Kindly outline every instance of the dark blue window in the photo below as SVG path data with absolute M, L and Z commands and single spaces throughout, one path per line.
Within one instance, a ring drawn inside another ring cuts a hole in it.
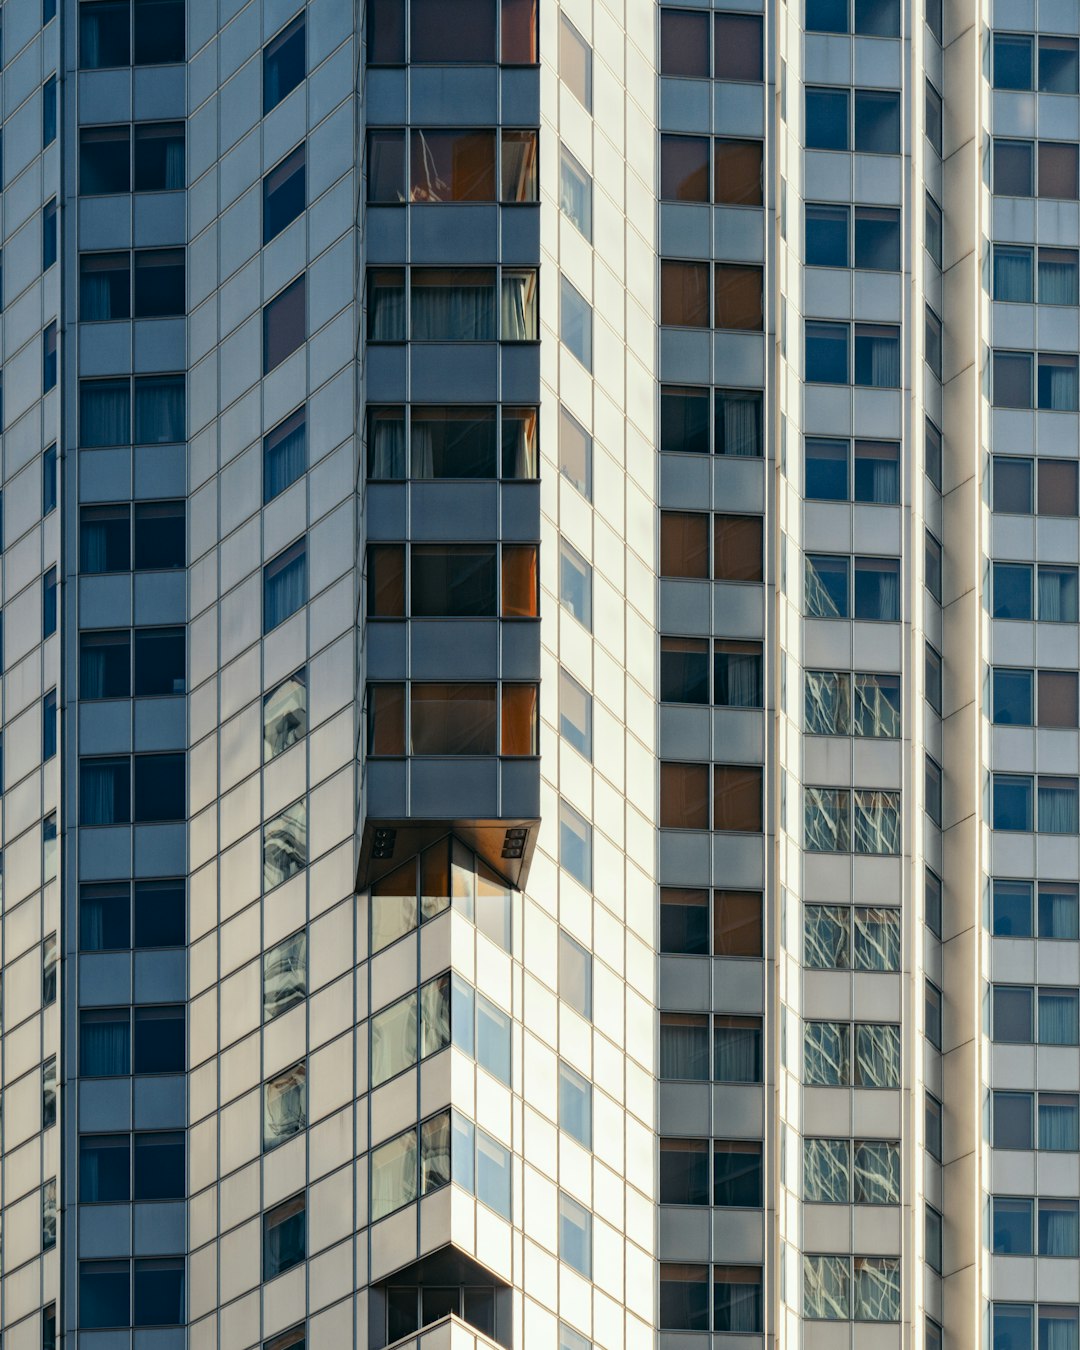
M 185 1006 L 177 1005 L 138 1006 L 134 1010 L 134 1032 L 133 1063 L 134 1073 L 182 1073 L 185 1066 Z
M 268 243 L 283 230 L 304 211 L 306 204 L 306 144 L 301 144 L 263 178 L 263 243 Z
M 850 245 L 849 241 L 850 215 L 848 206 L 838 206 L 807 204 L 805 208 L 805 249 L 807 265 L 840 268 L 847 268 L 850 263 Z
M 42 270 L 46 270 L 56 262 L 58 251 L 57 225 L 58 213 L 55 197 L 44 205 L 42 215 Z
M 57 711 L 57 696 L 56 691 L 52 690 L 45 695 L 42 701 L 42 752 L 43 760 L 47 760 L 56 755 L 58 722 Z
M 58 370 L 58 338 L 57 325 L 54 321 L 45 328 L 43 335 L 42 363 L 42 374 L 43 390 L 47 392 L 56 386 Z
M 134 762 L 134 820 L 138 822 L 155 821 L 182 820 L 186 817 L 185 756 L 181 753 L 136 755 Z
M 1033 780 L 1029 775 L 993 774 L 992 828 L 1001 830 L 1029 832 L 1033 829 Z
M 50 76 L 44 84 L 42 94 L 42 143 L 45 148 L 56 139 L 57 123 L 57 82 L 55 76 Z
M 263 110 L 266 114 L 275 107 L 304 80 L 306 72 L 305 43 L 305 20 L 303 14 L 294 20 L 266 45 L 263 51 Z
M 129 1327 L 130 1323 L 130 1283 L 129 1262 L 124 1261 L 82 1261 L 79 1268 L 79 1324 L 81 1328 Z
M 812 321 L 805 322 L 805 378 L 808 383 L 850 384 L 850 328 L 848 324 Z
M 44 451 L 42 466 L 42 513 L 44 517 L 57 507 L 57 453 L 55 444 L 50 446 Z
M 1001 725 L 1029 726 L 1033 724 L 1033 674 L 1031 670 L 999 668 L 993 670 L 993 723 Z

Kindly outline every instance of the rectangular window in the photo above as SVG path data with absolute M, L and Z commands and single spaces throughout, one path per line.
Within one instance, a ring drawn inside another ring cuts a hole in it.
M 718 329 L 732 329 L 754 331 L 762 331 L 764 322 L 763 271 L 762 267 L 729 263 L 715 263 L 714 268 L 714 291 L 713 326 Z M 662 267 L 670 265 L 662 262 Z
M 43 576 L 42 629 L 43 638 L 47 638 L 56 632 L 58 615 L 58 586 L 56 568 L 51 566 Z
M 186 184 L 185 145 L 185 122 L 166 122 L 162 123 L 139 123 L 134 126 L 134 190 L 138 192 L 183 190 Z
M 284 361 L 305 342 L 307 335 L 306 300 L 306 273 L 291 283 L 263 307 L 263 373 L 268 374 Z
M 591 632 L 592 626 L 592 568 L 571 545 L 560 539 L 559 575 L 560 579 L 560 601 L 579 623 Z
M 42 87 L 41 124 L 43 148 L 48 146 L 56 139 L 57 123 L 57 82 L 55 76 L 50 76 Z
M 45 204 L 42 210 L 42 270 L 45 271 L 56 262 L 58 250 L 58 231 L 57 227 L 58 213 L 56 199 L 54 198 Z
M 183 315 L 186 311 L 186 272 L 185 253 L 182 249 L 152 249 L 136 250 L 133 256 L 134 265 L 133 280 L 133 317 L 138 318 L 151 318 Z
M 561 736 L 571 744 L 587 759 L 592 760 L 592 697 L 578 682 L 564 670 L 560 668 L 559 683 L 559 726 Z
M 264 1084 L 263 1141 L 264 1151 L 268 1151 L 307 1128 L 307 1107 L 306 1064 L 301 1063 L 294 1066 Z
M 308 991 L 307 962 L 307 938 L 305 932 L 300 932 L 276 945 L 264 954 L 262 966 L 263 1021 L 271 1021 L 306 999 Z
M 712 200 L 718 204 L 759 206 L 763 204 L 764 143 L 757 140 L 740 140 L 718 137 L 713 139 L 713 183 Z
M 559 1258 L 587 1278 L 591 1278 L 592 1258 L 592 1243 L 591 1214 L 581 1205 L 564 1192 L 559 1193 Z
M 662 1330 L 680 1331 L 687 1330 L 708 1331 L 710 1314 L 709 1303 L 709 1267 L 705 1265 L 693 1265 L 681 1263 L 660 1263 L 659 1270 L 658 1326 Z
M 78 1196 L 80 1203 L 128 1203 L 131 1197 L 130 1158 L 130 1136 L 126 1134 L 81 1135 L 79 1139 L 79 1187 Z
M 813 150 L 848 150 L 850 145 L 850 91 L 846 89 L 807 87 L 805 93 L 804 135 L 806 148 Z
M 592 179 L 579 162 L 565 147 L 560 145 L 560 208 L 587 241 L 592 239 Z M 662 138 L 666 140 L 677 138 Z
M 564 14 L 560 14 L 559 23 L 558 56 L 559 77 L 587 111 L 592 111 L 592 50 L 581 34 Z
M 182 695 L 186 690 L 186 641 L 184 628 L 144 628 L 133 631 L 133 672 L 132 691 L 139 697 Z M 106 650 L 106 656 L 113 656 L 115 666 L 119 665 L 121 657 L 118 653 Z M 94 672 L 90 670 L 91 680 Z
M 303 212 L 306 206 L 306 143 L 302 143 L 263 177 L 263 244 L 269 243 Z
M 561 473 L 588 499 L 592 500 L 592 462 L 593 444 L 592 439 L 587 430 L 560 404 L 558 446 Z
M 86 1010 L 80 1013 L 80 1031 L 79 1050 L 80 1072 L 85 1077 L 115 1077 L 129 1074 L 131 1057 L 130 1014 L 127 1008 Z
M 1040 564 L 1037 570 L 1038 621 L 1045 622 L 1076 623 L 1078 618 L 1077 568 Z
M 592 1148 L 592 1084 L 561 1060 L 559 1066 L 559 1126 L 586 1148 Z
M 306 1198 L 302 1195 L 274 1207 L 263 1215 L 263 1280 L 269 1280 L 306 1260 Z
M 129 1327 L 131 1323 L 130 1290 L 130 1265 L 127 1259 L 119 1261 L 79 1261 L 79 1327 L 92 1329 Z
M 52 322 L 46 326 L 42 336 L 42 386 L 45 393 L 56 387 L 58 371 L 58 334 L 56 322 Z
M 1076 144 L 1038 141 L 1038 197 L 1076 201 L 1080 184 L 1080 166 L 1078 162 L 1078 148 Z
M 713 765 L 713 829 L 718 831 L 749 832 L 757 833 L 763 829 L 763 797 L 762 788 L 763 772 L 760 767 L 741 765 Z
M 709 1145 L 706 1139 L 680 1139 L 660 1138 L 659 1143 L 659 1199 L 661 1204 L 704 1205 L 709 1204 Z
M 719 640 L 714 643 L 714 665 L 713 702 L 718 706 L 758 708 L 763 706 L 763 665 L 762 644 Z M 693 642 L 694 640 L 679 640 L 674 641 Z
M 559 996 L 585 1018 L 591 1021 L 592 1013 L 592 956 L 565 932 L 559 931 Z
M 268 113 L 287 97 L 306 77 L 305 31 L 305 16 L 301 14 L 277 34 L 263 49 L 263 114 Z
M 592 827 L 586 819 L 565 801 L 560 799 L 559 814 L 559 864 L 587 889 L 591 889 L 592 875 Z
M 995 194 L 1022 197 L 1034 196 L 1034 144 L 1030 141 L 1012 140 L 996 137 L 993 141 L 993 190 Z
M 496 200 L 496 134 L 494 130 L 413 130 L 410 134 L 410 200 L 417 203 Z
M 805 378 L 808 383 L 847 384 L 851 382 L 849 347 L 850 341 L 850 325 L 843 323 L 834 323 L 806 320 L 805 325 Z
M 927 191 L 925 199 L 924 241 L 926 250 L 934 263 L 940 268 L 942 264 L 942 247 L 943 235 L 942 214 L 940 206 Z
M 805 561 L 804 601 L 806 616 L 821 618 L 848 618 L 850 613 L 850 559 L 846 557 L 821 554 L 806 554 Z M 866 577 L 868 586 L 871 579 Z M 872 594 L 872 587 L 867 597 Z
M 182 1131 L 138 1133 L 134 1134 L 134 1200 L 175 1200 L 184 1198 L 186 1181 L 185 1150 L 185 1135 Z
M 299 801 L 263 826 L 263 879 L 264 889 L 268 890 L 294 876 L 307 865 L 307 818 L 305 802 Z
M 926 137 L 939 157 L 942 153 L 943 121 L 942 102 L 941 96 L 928 78 L 925 82 L 925 96 L 924 121 Z
M 263 502 L 271 501 L 305 473 L 307 468 L 307 408 L 303 406 L 288 416 L 263 438 Z
M 560 339 L 587 370 L 592 371 L 593 315 L 592 308 L 564 275 L 560 279 Z
M 854 266 L 859 269 L 899 272 L 901 265 L 900 211 L 895 209 L 863 206 L 856 206 L 854 210 Z
M 79 175 L 79 191 L 81 195 L 102 195 L 126 193 L 131 190 L 130 128 L 126 125 L 83 127 L 80 132 Z
M 278 626 L 307 603 L 307 570 L 306 539 L 301 539 L 278 555 L 263 568 L 264 595 L 263 632 L 268 633 Z

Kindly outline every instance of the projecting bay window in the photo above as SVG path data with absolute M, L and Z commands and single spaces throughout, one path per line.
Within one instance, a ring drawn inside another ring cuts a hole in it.
M 762 393 L 752 390 L 695 388 L 664 385 L 661 390 L 660 447 L 663 452 L 727 455 L 745 457 L 760 457 L 762 453 Z
M 712 1081 L 732 1083 L 758 1083 L 762 1081 L 763 1063 L 763 1031 L 761 1018 L 716 1014 L 711 1020 L 712 1044 L 710 1056 L 710 1018 L 707 1014 L 665 1012 L 660 1014 L 660 1077 L 664 1079 L 690 1081 Z
M 533 129 L 478 129 L 377 130 L 368 133 L 368 162 L 367 195 L 368 203 L 421 203 L 476 202 L 531 203 L 537 200 L 538 184 L 537 131 Z M 408 148 L 409 174 L 406 182 L 406 144 Z
M 372 952 L 378 951 L 452 907 L 505 951 L 510 949 L 512 910 L 512 891 L 480 859 L 456 840 L 446 837 L 372 885 L 370 899 Z
M 666 954 L 711 955 L 727 957 L 761 958 L 763 949 L 762 898 L 760 892 L 728 890 L 717 890 L 711 893 L 707 890 L 662 887 L 660 898 L 660 950 Z
M 422 985 L 420 990 L 375 1014 L 371 1020 L 371 1071 L 373 1088 L 452 1043 L 504 1084 L 510 1084 L 511 1032 L 509 1016 L 458 976 L 443 975 Z
M 371 1218 L 373 1222 L 453 1182 L 508 1220 L 511 1202 L 510 1151 L 456 1111 L 444 1111 L 371 1150 Z
M 538 754 L 538 686 L 531 684 L 424 683 L 414 682 L 408 686 L 408 731 L 407 735 L 405 686 L 400 684 L 373 684 L 368 687 L 368 753 L 372 756 L 400 756 L 406 753 L 424 756 L 454 756 L 493 755 L 532 756 Z
M 369 407 L 367 421 L 368 479 L 479 479 L 483 478 L 530 479 L 538 474 L 537 408 L 452 406 L 432 407 L 414 404 L 410 409 L 407 429 L 405 407 Z
M 374 342 L 433 341 L 503 341 L 512 342 L 535 341 L 538 336 L 538 274 L 535 268 L 503 268 L 498 279 L 494 268 L 410 268 L 409 298 L 406 304 L 406 269 L 370 269 L 368 273 L 368 340 Z

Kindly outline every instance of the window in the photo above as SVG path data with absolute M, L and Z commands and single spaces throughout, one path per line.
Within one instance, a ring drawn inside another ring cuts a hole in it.
M 182 190 L 186 184 L 185 149 L 185 124 L 181 122 L 139 123 L 134 126 L 133 176 L 135 192 Z
M 297 410 L 282 421 L 263 439 L 263 497 L 266 504 L 305 474 L 307 467 L 307 411 L 305 406 Z
M 1077 623 L 1077 569 L 1073 567 L 1062 567 L 1047 565 L 1038 565 L 1037 574 L 1038 620 L 1044 622 L 1060 622 Z
M 759 833 L 763 827 L 762 768 L 743 765 L 713 765 L 713 804 L 712 829 L 719 831 L 746 832 Z
M 277 34 L 263 49 L 263 114 L 268 113 L 287 97 L 306 77 L 305 35 L 305 16 L 301 14 Z
M 128 1261 L 84 1261 L 79 1261 L 79 1323 L 81 1328 L 129 1327 L 131 1323 L 130 1298 L 130 1270 Z
M 893 971 L 900 969 L 900 912 L 896 909 L 861 905 L 851 909 L 842 905 L 806 904 L 804 908 L 804 938 L 803 961 L 806 968 Z
M 301 1063 L 294 1066 L 264 1084 L 263 1099 L 263 1150 L 268 1151 L 307 1128 L 307 1106 L 306 1065 Z
M 58 249 L 58 236 L 57 221 L 58 213 L 56 199 L 54 198 L 45 204 L 42 210 L 42 270 L 45 271 L 56 262 Z
M 559 1192 L 559 1258 L 587 1278 L 591 1278 L 592 1254 L 592 1239 L 591 1216 L 585 1208 L 564 1192 Z
M 561 736 L 574 746 L 587 759 L 592 760 L 592 697 L 577 681 L 560 667 L 559 680 L 559 726 Z
M 713 139 L 713 179 L 712 200 L 718 204 L 759 206 L 763 204 L 763 169 L 764 153 L 763 142 L 755 140 L 741 140 L 717 137 Z M 661 146 L 661 164 L 663 168 L 664 152 Z M 683 139 L 666 137 L 662 140 Z
M 270 373 L 304 343 L 307 335 L 306 304 L 306 273 L 288 285 L 263 307 L 263 374 Z
M 79 1189 L 78 1196 L 80 1203 L 125 1203 L 131 1200 L 130 1154 L 130 1136 L 126 1134 L 82 1135 L 79 1139 Z
M 307 677 L 305 668 L 301 668 L 263 697 L 263 757 L 265 763 L 303 738 L 307 730 Z
M 263 1214 L 263 1280 L 269 1280 L 306 1260 L 306 1197 L 301 1195 L 276 1206 Z
M 807 31 L 838 33 L 852 32 L 862 35 L 888 37 L 899 37 L 899 5 L 897 0 L 855 0 L 853 24 L 849 17 L 849 0 L 806 0 L 805 27 Z
M 79 69 L 99 69 L 131 65 L 129 19 L 129 6 L 126 0 L 91 0 L 79 6 Z
M 713 325 L 718 329 L 730 329 L 762 331 L 764 322 L 763 271 L 762 267 L 717 262 L 714 266 L 714 292 Z
M 847 150 L 850 146 L 850 91 L 846 89 L 835 89 L 808 87 L 805 91 L 805 109 L 804 128 L 805 144 L 808 149 L 835 150 Z
M 805 378 L 808 383 L 846 384 L 851 382 L 850 363 L 850 327 L 846 324 L 806 320 L 805 325 Z
M 126 125 L 112 126 L 84 127 L 80 129 L 79 190 L 82 195 L 97 195 L 123 193 L 131 191 L 130 128 Z
M 46 326 L 42 336 L 42 383 L 43 391 L 47 392 L 54 388 L 57 381 L 58 359 L 58 340 L 57 325 L 54 321 Z
M 57 1350 L 57 1334 L 56 1303 L 46 1304 L 42 1311 L 42 1350 Z
M 711 1204 L 720 1207 L 755 1208 L 761 1206 L 763 1197 L 762 1148 L 760 1142 L 737 1140 L 713 1140 L 713 1186 Z
M 263 1343 L 263 1350 L 305 1350 L 306 1342 L 306 1324 L 301 1324 Z
M 564 146 L 560 145 L 560 208 L 587 241 L 592 239 L 592 178 L 579 162 Z M 561 22 L 568 22 L 562 17 Z
M 57 994 L 58 961 L 56 935 L 52 934 L 44 939 L 42 946 L 42 1006 L 48 1006 L 55 1002 Z
M 131 1057 L 130 1015 L 128 1007 L 85 1010 L 80 1013 L 79 1051 L 80 1071 L 83 1077 L 99 1077 L 122 1076 L 130 1073 Z
M 564 274 L 560 279 L 560 339 L 588 371 L 592 369 L 593 316 L 591 307 Z
M 592 456 L 593 446 L 592 437 L 566 409 L 560 405 L 558 447 L 561 472 L 588 500 L 592 500 Z
M 564 14 L 560 14 L 558 60 L 560 78 L 588 112 L 592 110 L 592 51 L 582 35 Z
M 263 568 L 264 594 L 263 632 L 267 634 L 308 603 L 306 539 L 301 539 L 278 555 Z
M 803 1140 L 803 1181 L 804 1199 L 815 1203 L 898 1204 L 900 1200 L 900 1152 L 898 1144 L 884 1140 L 809 1138 Z
M 583 1336 L 560 1321 L 559 1326 L 559 1341 L 558 1350 L 593 1350 L 592 1344 Z
M 185 1262 L 183 1258 L 149 1260 L 134 1260 L 134 1307 L 133 1322 L 135 1326 L 178 1326 L 184 1324 L 186 1313 L 185 1278 Z
M 262 242 L 268 244 L 301 214 L 308 203 L 308 189 L 306 185 L 306 144 L 301 144 L 265 175 L 262 182 Z
M 662 201 L 706 202 L 711 201 L 710 186 L 710 138 L 705 136 L 661 135 L 660 194 Z
M 591 1021 L 592 1013 L 592 956 L 565 932 L 559 931 L 559 996 L 585 1018 Z
M 587 820 L 564 800 L 560 799 L 559 812 L 559 864 L 587 889 L 591 889 L 592 871 L 592 827 Z
M 710 1313 L 709 1300 L 709 1266 L 676 1263 L 661 1263 L 659 1267 L 658 1327 L 664 1330 L 709 1330 Z
M 897 442 L 854 441 L 854 455 L 850 441 L 807 437 L 804 443 L 805 482 L 804 495 L 811 500 L 850 500 L 880 504 L 895 504 L 899 502 L 900 448 Z M 853 479 L 851 475 L 852 460 L 854 464 Z
M 592 1148 L 592 1084 L 561 1060 L 559 1067 L 559 1126 L 586 1148 Z
M 57 1071 L 55 1054 L 46 1059 L 42 1066 L 42 1101 L 41 1116 L 43 1130 L 56 1124 Z
M 42 135 L 42 146 L 47 147 L 55 140 L 57 127 L 57 82 L 55 76 L 50 76 L 42 87 L 41 125 Z
M 942 98 L 928 78 L 925 83 L 924 125 L 926 137 L 939 157 L 942 153 L 943 121 Z
M 305 932 L 300 932 L 277 944 L 262 956 L 262 983 L 263 1021 L 270 1021 L 307 999 L 308 989 L 307 960 L 307 938 Z
M 45 573 L 43 579 L 42 622 L 42 634 L 45 639 L 55 633 L 57 627 L 58 593 L 57 573 L 55 567 L 50 567 Z
M 579 623 L 591 632 L 592 625 L 592 568 L 570 544 L 561 538 L 559 565 L 560 591 L 560 601 Z
M 306 803 L 299 801 L 263 826 L 263 879 L 264 889 L 268 890 L 287 880 L 307 866 L 307 826 Z

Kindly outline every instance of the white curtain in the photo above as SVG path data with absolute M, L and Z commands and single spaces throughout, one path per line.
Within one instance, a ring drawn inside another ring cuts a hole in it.
M 1008 249 L 998 246 L 994 248 L 993 263 L 993 293 L 995 301 L 1029 303 L 1032 299 L 1032 262 L 1031 251 L 1027 249 L 1020 250 Z M 1043 269 L 1040 265 L 1040 300 L 1043 300 Z
M 1038 895 L 1039 937 L 1075 940 L 1080 934 L 1080 916 L 1076 887 L 1063 890 L 1055 889 L 1053 884 L 1040 883 Z M 1030 931 L 1030 918 L 1025 934 Z
M 810 1021 L 804 1024 L 804 1083 L 808 1085 L 843 1086 L 850 1084 L 850 1027 L 847 1023 Z
M 659 1075 L 661 1079 L 675 1079 L 705 1081 L 710 1079 L 708 1017 L 691 1014 L 663 1014 L 661 1018 L 660 1035 Z
M 435 286 L 418 283 L 418 276 L 414 274 L 411 295 L 411 336 L 413 340 L 448 341 L 493 341 L 497 337 L 493 279 L 487 272 L 471 283 L 464 279 L 456 284 Z
M 1078 1230 L 1077 1202 L 1073 1200 L 1050 1200 L 1039 1202 L 1038 1226 L 1039 1230 L 1039 1254 L 1044 1256 L 1076 1258 L 1080 1253 L 1080 1234 Z
M 186 185 L 185 164 L 185 142 L 182 134 L 178 136 L 171 136 L 166 140 L 165 149 L 165 190 L 179 191 L 184 189 Z
M 884 1088 L 895 1088 L 900 1086 L 900 1058 L 901 1052 L 899 1027 L 891 1024 L 856 1024 L 855 1085 L 861 1087 Z
M 866 335 L 861 340 L 870 344 L 870 383 L 873 388 L 898 388 L 900 383 L 900 345 L 897 335 Z
M 1071 411 L 1078 410 L 1078 375 L 1077 366 L 1074 359 L 1067 363 L 1051 363 L 1040 359 L 1038 372 L 1039 390 L 1039 407 L 1043 409 Z
M 805 1138 L 804 1142 L 803 1165 L 803 1185 L 804 1201 L 848 1204 L 850 1194 L 849 1140 L 845 1139 Z
M 1076 261 L 1056 261 L 1040 257 L 1038 269 L 1039 302 L 1043 304 L 1076 306 L 1080 301 L 1078 290 L 1078 273 Z
M 850 912 L 846 906 L 806 904 L 804 908 L 804 966 L 814 969 L 849 969 L 849 920 Z
M 1077 1045 L 1080 1040 L 1080 1006 L 1078 1002 L 1080 996 L 1076 990 L 1040 988 L 1038 994 L 1038 1039 L 1040 1044 L 1065 1045 Z
M 1053 622 L 1076 622 L 1078 595 L 1076 568 L 1057 568 L 1040 566 L 1038 570 L 1038 620 Z
M 714 1272 L 714 1331 L 753 1334 L 761 1331 L 761 1287 L 760 1280 L 752 1282 L 717 1278 Z
M 850 1316 L 850 1273 L 849 1256 L 805 1255 L 803 1259 L 803 1316 L 813 1320 L 847 1320 Z
M 761 433 L 761 395 L 754 393 L 742 393 L 727 390 L 716 392 L 716 453 L 748 457 L 758 457 L 762 454 Z
M 368 476 L 372 479 L 402 479 L 406 477 L 405 428 L 403 415 L 399 413 L 392 416 L 380 414 L 372 417 L 369 421 L 368 460 Z
M 735 1082 L 752 1083 L 761 1081 L 761 1026 L 729 1026 L 717 1025 L 715 1032 L 715 1079 L 720 1082 Z
M 307 468 L 307 434 L 306 420 L 302 420 L 298 425 L 271 445 L 267 443 L 264 452 L 264 501 L 270 501 L 303 475 Z
M 126 822 L 130 812 L 130 805 L 123 778 L 129 771 L 129 764 L 126 758 L 118 764 L 113 761 L 82 761 L 80 776 L 80 823 L 84 825 L 103 825 Z
M 1054 1151 L 1076 1151 L 1080 1145 L 1080 1109 L 1075 1096 L 1068 1095 L 1060 1096 L 1042 1093 L 1039 1098 L 1038 1109 L 1039 1150 Z
M 1078 1324 L 1076 1308 L 1064 1308 L 1052 1311 L 1044 1306 L 1039 1310 L 1038 1350 L 1078 1350 Z
M 1062 780 L 1040 777 L 1038 781 L 1038 832 L 1061 834 L 1076 834 L 1078 830 L 1078 793 L 1076 780 Z
M 809 671 L 805 671 L 805 729 L 807 734 L 836 735 L 848 734 L 850 727 L 850 676 L 845 672 Z
M 80 1047 L 80 1072 L 85 1077 L 110 1077 L 123 1076 L 130 1073 L 130 1025 L 125 1011 L 122 1021 L 84 1021 L 81 1028 Z
M 500 335 L 503 341 L 535 341 L 538 337 L 536 294 L 537 275 L 535 271 L 504 272 L 502 277 L 501 328 Z
M 264 574 L 264 631 L 269 632 L 302 607 L 307 602 L 307 574 L 306 551 L 301 551 L 272 573 L 268 568 Z
M 369 287 L 368 337 L 370 341 L 383 342 L 403 341 L 405 337 L 405 292 L 403 279 L 397 285 L 375 284 Z
M 725 652 L 719 649 L 716 654 L 716 679 L 715 704 L 722 706 L 754 708 L 762 706 L 761 654 L 755 653 Z

